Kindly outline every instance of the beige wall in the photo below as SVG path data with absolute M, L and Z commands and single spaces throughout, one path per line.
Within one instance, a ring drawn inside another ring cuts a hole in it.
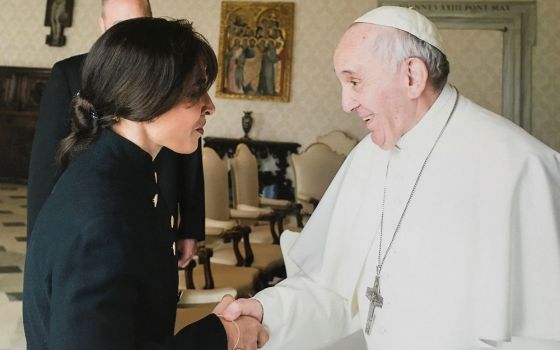
M 365 136 L 365 131 L 357 118 L 343 113 L 340 108 L 339 86 L 332 70 L 331 56 L 339 37 L 352 20 L 375 5 L 377 1 L 367 0 L 296 0 L 291 97 L 290 103 L 235 100 L 214 98 L 218 111 L 207 123 L 207 135 L 237 137 L 242 136 L 240 119 L 243 110 L 254 110 L 255 121 L 251 137 L 261 139 L 293 141 L 301 143 L 304 147 L 313 141 L 316 137 L 333 129 L 341 129 L 356 137 Z M 56 61 L 71 55 L 87 51 L 99 33 L 96 17 L 99 12 L 99 0 L 75 0 L 73 27 L 65 29 L 68 44 L 62 48 L 53 48 L 44 44 L 49 28 L 43 26 L 46 1 L 30 0 L 2 0 L 0 15 L 0 65 L 43 67 L 50 67 Z M 560 99 L 557 94 L 560 89 L 560 26 L 560 0 L 538 0 L 538 36 L 533 58 L 533 135 L 560 151 Z M 214 48 L 218 47 L 220 0 L 152 0 L 154 15 L 191 19 L 199 31 L 204 33 Z M 451 63 L 454 68 L 473 65 L 473 55 Z M 483 55 L 479 55 L 479 60 L 484 60 Z
M 0 14 L 0 65 L 34 67 L 51 67 L 54 62 L 75 54 L 87 52 L 100 31 L 97 25 L 96 16 L 100 8 L 100 1 L 94 0 L 75 0 L 72 27 L 64 29 L 64 33 L 66 37 L 66 46 L 60 48 L 56 47 L 51 47 L 45 44 L 46 35 L 50 33 L 50 28 L 44 26 L 46 6 L 47 0 L 0 0 L 2 7 Z
M 537 8 L 537 43 L 533 52 L 533 98 L 532 102 L 533 128 L 533 135 L 560 152 L 560 20 L 560 1 L 554 0 L 539 0 Z
M 476 103 L 498 114 L 502 113 L 502 74 L 503 40 L 502 32 L 479 30 L 442 30 L 441 32 L 445 46 L 446 54 L 450 64 L 450 74 L 448 78 L 448 82 L 458 88 L 461 93 Z M 468 62 L 468 64 L 463 64 L 459 67 L 455 62 Z M 477 76 L 484 76 L 484 79 L 471 79 Z M 485 57 L 481 61 L 480 57 Z

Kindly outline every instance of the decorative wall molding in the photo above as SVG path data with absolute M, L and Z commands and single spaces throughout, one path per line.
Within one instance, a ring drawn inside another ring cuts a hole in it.
M 502 94 L 502 114 L 531 133 L 532 126 L 531 110 L 532 84 L 532 49 L 536 42 L 536 4 L 534 0 L 484 1 L 469 0 L 459 1 L 422 0 L 415 1 L 389 0 L 379 0 L 379 5 L 389 5 L 407 7 L 413 7 L 435 23 L 441 29 L 466 30 L 486 30 L 501 31 L 503 35 Z

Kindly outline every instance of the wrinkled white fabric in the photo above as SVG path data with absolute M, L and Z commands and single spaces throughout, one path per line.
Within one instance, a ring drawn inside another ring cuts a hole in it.
M 381 292 L 384 298 L 383 308 L 377 310 L 372 334 L 366 337 L 369 349 L 474 349 L 481 348 L 528 349 L 548 349 L 560 346 L 560 155 L 543 144 L 509 121 L 482 108 L 460 95 L 456 110 L 428 163 L 382 271 Z M 270 343 L 265 349 L 287 348 L 317 349 L 364 326 L 369 306 L 365 297 L 365 288 L 372 285 L 376 267 L 383 187 L 387 186 L 383 247 L 385 251 L 423 161 L 447 118 L 455 100 L 455 90 L 447 86 L 422 120 L 398 142 L 399 148 L 387 152 L 374 145 L 368 135 L 350 154 L 288 255 L 301 270 L 278 285 L 256 294 L 265 310 L 264 323 L 270 330 Z

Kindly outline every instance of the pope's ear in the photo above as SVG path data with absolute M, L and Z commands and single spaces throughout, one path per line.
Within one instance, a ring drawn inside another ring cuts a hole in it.
M 419 98 L 427 87 L 429 76 L 427 67 L 425 63 L 420 59 L 415 57 L 407 58 L 404 63 L 407 81 L 407 93 L 409 98 L 414 99 Z

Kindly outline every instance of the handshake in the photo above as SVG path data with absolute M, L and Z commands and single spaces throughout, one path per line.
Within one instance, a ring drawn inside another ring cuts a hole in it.
M 218 305 L 214 308 L 213 313 L 217 315 L 220 319 L 227 335 L 228 349 L 237 350 L 251 350 L 263 347 L 269 337 L 267 332 L 261 324 L 263 316 L 263 309 L 261 303 L 254 299 L 241 299 L 235 300 L 231 295 L 226 295 Z

